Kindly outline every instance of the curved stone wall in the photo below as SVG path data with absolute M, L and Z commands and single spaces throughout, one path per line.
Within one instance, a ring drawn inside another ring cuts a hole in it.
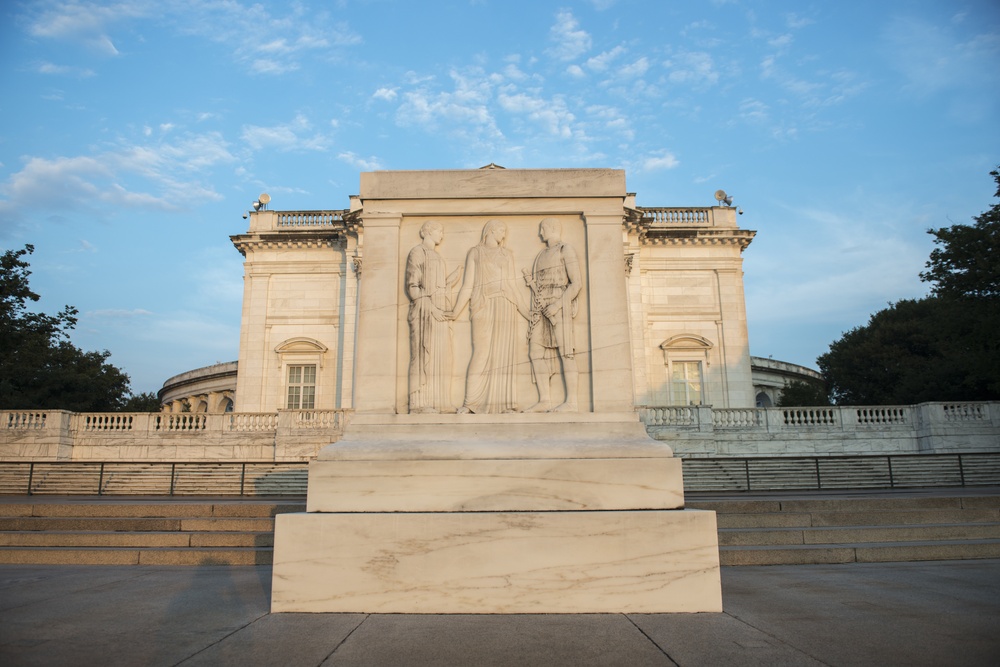
M 191 370 L 167 379 L 158 393 L 163 412 L 175 412 L 212 413 L 232 412 L 234 403 L 238 362 L 232 361 Z
M 782 389 L 793 381 L 798 381 L 823 386 L 823 376 L 816 370 L 799 365 L 767 358 L 751 356 L 751 364 L 752 378 L 756 400 L 756 408 L 766 408 L 776 406 L 780 398 Z

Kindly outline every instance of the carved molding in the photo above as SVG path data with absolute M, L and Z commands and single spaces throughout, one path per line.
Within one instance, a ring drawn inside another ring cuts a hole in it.
M 230 237 L 237 250 L 245 257 L 248 251 L 252 251 L 272 249 L 301 249 L 324 248 L 341 248 L 345 246 L 346 240 L 344 236 L 335 232 L 326 232 L 321 234 L 311 233 L 297 233 L 258 235 L 239 235 Z

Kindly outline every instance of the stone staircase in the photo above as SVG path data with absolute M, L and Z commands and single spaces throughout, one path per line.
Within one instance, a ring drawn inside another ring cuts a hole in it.
M 242 499 L 211 500 L 147 498 L 143 499 L 6 497 L 0 503 L 0 564 L 186 565 L 266 565 L 272 562 L 274 515 L 284 512 L 304 511 L 305 503 L 292 500 Z
M 934 560 L 1000 558 L 1000 488 L 977 490 L 917 490 L 906 492 L 819 494 L 767 494 L 715 497 L 704 494 L 689 494 L 687 506 L 694 509 L 711 509 L 717 512 L 721 565 L 759 565 L 919 561 Z
M 1000 558 L 1000 488 L 871 492 L 739 494 L 688 494 L 688 508 L 715 510 L 718 514 L 720 556 L 722 565 L 752 565 L 911 561 L 928 560 Z M 147 498 L 0 496 L 0 564 L 215 565 L 269 565 L 272 561 L 274 515 L 305 510 L 302 498 Z

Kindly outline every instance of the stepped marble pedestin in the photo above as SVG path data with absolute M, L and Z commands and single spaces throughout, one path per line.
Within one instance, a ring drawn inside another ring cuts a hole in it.
M 650 440 L 634 415 L 558 415 L 448 416 L 414 415 L 355 417 L 343 441 L 327 447 L 310 465 L 307 513 L 276 516 L 272 612 L 466 613 L 526 613 L 693 612 L 722 610 L 715 512 L 684 509 L 681 463 L 666 445 Z

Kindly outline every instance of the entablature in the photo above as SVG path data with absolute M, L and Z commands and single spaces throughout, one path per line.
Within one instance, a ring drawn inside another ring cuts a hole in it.
M 264 250 L 275 250 L 315 248 L 343 248 L 346 241 L 346 234 L 344 230 L 330 231 L 305 231 L 270 233 L 254 233 L 229 237 L 237 249 L 245 258 L 249 252 Z
M 638 207 L 626 208 L 623 223 L 627 230 L 638 235 L 641 245 L 737 245 L 742 252 L 750 243 L 757 232 L 740 229 L 736 223 L 736 211 L 729 207 Z

